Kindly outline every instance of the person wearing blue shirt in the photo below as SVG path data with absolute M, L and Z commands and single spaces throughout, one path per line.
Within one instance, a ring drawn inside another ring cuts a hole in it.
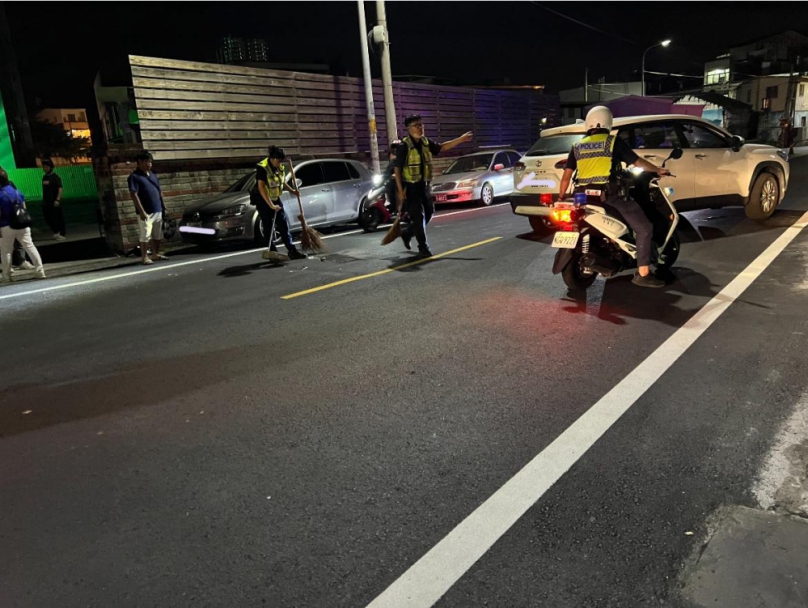
M 142 151 L 135 158 L 138 167 L 128 178 L 129 191 L 137 211 L 142 264 L 151 265 L 154 261 L 169 259 L 159 253 L 160 244 L 163 237 L 162 224 L 165 206 L 158 178 L 151 170 L 153 162 L 153 156 L 148 152 Z M 148 244 L 151 243 L 152 257 L 148 256 Z
M 18 205 L 25 205 L 24 197 L 10 182 L 7 172 L 0 167 L 0 258 L 2 258 L 2 276 L 0 282 L 9 282 L 11 278 L 11 266 L 15 240 L 19 241 L 35 266 L 37 277 L 44 279 L 45 275 L 43 263 L 39 253 L 33 242 L 30 227 L 22 229 L 13 228 L 10 224 L 10 220 Z

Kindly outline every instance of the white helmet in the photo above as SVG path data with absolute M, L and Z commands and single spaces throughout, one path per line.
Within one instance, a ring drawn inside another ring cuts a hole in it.
M 595 106 L 586 114 L 585 124 L 586 130 L 589 131 L 595 129 L 604 129 L 611 130 L 613 123 L 613 116 L 612 112 L 608 107 L 602 106 Z

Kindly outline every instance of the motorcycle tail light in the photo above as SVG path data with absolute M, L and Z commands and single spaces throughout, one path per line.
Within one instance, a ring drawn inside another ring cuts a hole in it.
M 565 224 L 570 223 L 575 220 L 572 219 L 573 210 L 563 209 L 554 209 L 551 215 L 554 221 L 561 224 Z

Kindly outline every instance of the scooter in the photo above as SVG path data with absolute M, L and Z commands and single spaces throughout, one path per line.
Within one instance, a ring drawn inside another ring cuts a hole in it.
M 600 191 L 584 191 L 585 202 L 555 202 L 550 218 L 559 226 L 551 245 L 558 249 L 553 266 L 553 274 L 561 274 L 569 290 L 587 290 L 599 275 L 609 279 L 626 270 L 637 267 L 637 255 L 634 234 L 616 211 L 588 201 L 600 201 Z M 623 176 L 625 183 L 632 183 L 629 192 L 640 204 L 654 225 L 654 238 L 650 261 L 659 269 L 670 268 L 678 258 L 680 245 L 676 230 L 679 220 L 679 215 L 670 197 L 674 193 L 672 188 L 659 186 L 659 175 L 633 171 Z M 663 163 L 681 158 L 682 150 L 676 147 Z
M 382 182 L 382 176 L 374 176 L 374 188 L 370 190 L 366 197 L 366 202 L 359 218 L 359 225 L 366 233 L 375 232 L 380 225 L 391 223 L 396 217 L 398 212 L 395 200 L 390 201 L 387 195 L 390 182 L 394 177 Z

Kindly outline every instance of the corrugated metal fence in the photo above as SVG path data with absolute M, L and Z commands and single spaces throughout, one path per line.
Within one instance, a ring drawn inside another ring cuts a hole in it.
M 254 157 L 263 156 L 269 143 L 284 147 L 287 153 L 297 156 L 316 156 L 365 153 L 370 149 L 363 83 L 361 79 L 134 56 L 129 56 L 144 147 L 152 152 L 157 160 L 177 160 Z M 545 118 L 549 126 L 557 121 L 557 99 L 532 91 L 507 91 L 426 85 L 395 82 L 394 93 L 399 126 L 407 114 L 418 112 L 424 117 L 427 135 L 440 141 L 454 138 L 469 130 L 474 131 L 474 149 L 508 145 L 524 151 L 533 144 Z M 374 81 L 374 94 L 380 146 L 383 151 L 389 139 L 386 132 L 381 81 Z
M 92 165 L 80 165 L 78 166 L 61 166 L 55 168 L 55 173 L 60 176 L 63 184 L 63 196 L 64 200 L 89 199 L 94 199 L 98 196 L 97 187 Z M 10 179 L 25 196 L 26 200 L 33 201 L 42 200 L 42 183 L 43 172 L 41 168 L 13 169 L 8 171 Z

